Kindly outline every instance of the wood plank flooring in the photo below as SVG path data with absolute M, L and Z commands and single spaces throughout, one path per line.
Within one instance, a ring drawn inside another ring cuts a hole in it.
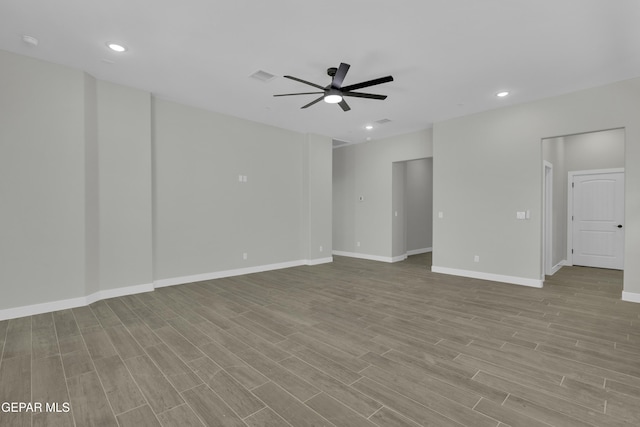
M 287 269 L 158 289 L 154 292 L 100 301 L 90 306 L 0 322 L 0 421 L 0 426 L 203 426 L 294 427 L 317 426 L 356 427 L 481 426 L 640 426 L 640 305 L 620 301 L 622 272 L 568 266 L 546 280 L 543 290 L 430 273 L 430 253 L 392 264 L 338 257 L 331 264 Z M 5 401 L 57 404 L 59 412 L 8 412 Z

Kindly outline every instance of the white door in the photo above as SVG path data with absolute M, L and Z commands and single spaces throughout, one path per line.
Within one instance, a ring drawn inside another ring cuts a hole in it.
M 620 172 L 585 175 L 573 175 L 573 265 L 617 269 L 623 269 L 624 233 L 624 173 Z

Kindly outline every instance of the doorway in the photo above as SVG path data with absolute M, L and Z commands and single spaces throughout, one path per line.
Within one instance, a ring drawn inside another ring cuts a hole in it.
M 569 173 L 568 200 L 569 213 L 568 240 L 571 244 L 567 256 L 570 263 L 574 265 L 622 270 L 624 263 L 624 169 L 615 169 L 613 170 L 579 171 Z
M 404 260 L 409 256 L 431 253 L 432 249 L 432 220 L 433 192 L 433 158 L 422 158 L 392 163 L 392 250 L 392 262 Z
M 570 231 L 569 200 L 569 172 L 600 170 L 623 170 L 625 162 L 625 129 L 621 128 L 547 138 L 542 139 L 542 157 L 543 163 L 541 168 L 542 204 L 542 228 L 541 271 L 549 277 L 565 265 L 573 265 L 571 250 L 573 246 L 573 235 Z

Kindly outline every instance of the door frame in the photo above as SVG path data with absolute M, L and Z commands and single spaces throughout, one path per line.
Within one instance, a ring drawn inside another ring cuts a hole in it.
M 542 225 L 543 235 L 542 278 L 544 281 L 545 275 L 552 275 L 556 272 L 553 269 L 553 183 L 553 164 L 545 160 L 543 163 L 543 214 Z
M 572 252 L 573 240 L 573 223 L 572 219 L 574 210 L 573 203 L 573 180 L 574 176 L 587 175 L 593 175 L 615 173 L 624 173 L 626 168 L 612 168 L 610 169 L 598 169 L 592 170 L 572 171 L 568 172 L 567 191 L 567 195 L 568 199 L 567 204 L 567 261 L 566 265 L 573 266 L 573 256 Z M 623 229 L 623 233 L 626 233 L 626 229 Z

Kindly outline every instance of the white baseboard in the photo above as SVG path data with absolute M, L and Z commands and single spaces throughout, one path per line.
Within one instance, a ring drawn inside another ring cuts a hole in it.
M 333 262 L 332 257 L 310 260 L 303 260 L 224 271 L 159 280 L 149 284 L 137 285 L 99 291 L 86 296 L 5 309 L 0 309 L 0 321 L 4 320 L 40 314 L 85 306 L 101 300 L 140 293 L 151 292 L 156 288 L 213 279 L 240 275 L 305 265 L 311 266 Z
M 499 282 L 538 288 L 543 288 L 543 281 L 539 279 L 531 279 L 514 276 L 510 276 L 487 273 L 465 270 L 455 269 L 444 267 L 432 266 L 431 271 L 437 273 L 466 277 Z
M 547 275 L 551 276 L 558 272 L 562 267 L 566 265 L 567 261 L 565 260 L 563 260 L 551 268 L 553 269 Z
M 163 279 L 154 281 L 155 288 L 157 288 L 182 284 L 222 278 L 255 273 L 281 269 L 295 267 L 305 265 L 316 265 L 334 261 L 332 257 L 310 260 L 300 260 L 250 267 L 235 269 L 186 276 Z
M 334 256 L 335 255 L 363 259 L 383 262 L 392 263 L 398 262 L 406 260 L 408 256 L 431 252 L 433 248 L 425 248 L 409 251 L 405 254 L 394 257 L 389 257 L 359 253 L 350 252 L 342 251 L 333 251 Z
M 334 262 L 333 261 L 333 257 L 328 257 L 324 258 L 320 258 L 318 259 L 308 260 L 306 261 L 306 265 L 312 266 L 317 265 Z
M 350 252 L 342 251 L 335 251 L 331 252 L 335 255 L 348 257 L 376 261 L 391 263 L 394 262 L 392 257 L 387 257 L 367 254 Z
M 407 256 L 409 256 L 421 254 L 425 253 L 432 252 L 432 247 L 428 247 L 430 248 L 426 248 L 411 250 L 407 251 Z
M 68 299 L 42 303 L 0 310 L 0 320 L 10 319 L 40 314 L 85 306 L 100 300 L 105 299 L 128 295 L 153 291 L 153 284 L 138 285 L 123 287 L 115 289 L 99 291 L 87 296 Z
M 624 301 L 636 303 L 640 303 L 640 293 L 635 293 L 622 291 L 622 300 Z
M 155 289 L 153 283 L 138 285 L 107 290 L 102 290 L 91 295 L 87 297 L 88 303 L 89 304 L 100 300 L 142 293 L 151 292 Z

